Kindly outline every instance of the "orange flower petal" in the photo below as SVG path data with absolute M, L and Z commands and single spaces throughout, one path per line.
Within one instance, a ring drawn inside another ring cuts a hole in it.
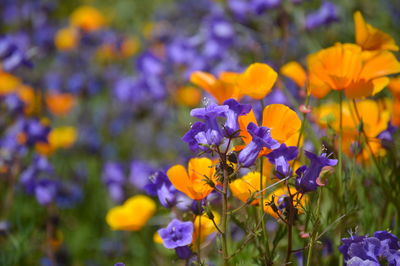
M 304 87 L 307 77 L 307 75 L 304 69 L 299 63 L 295 61 L 292 61 L 285 64 L 285 65 L 281 67 L 280 72 L 285 76 L 289 78 L 295 82 L 299 87 Z
M 237 84 L 240 91 L 240 95 L 246 95 L 251 97 L 255 99 L 261 99 L 265 97 L 271 90 L 277 79 L 277 74 L 269 65 L 260 63 L 254 63 L 247 68 L 245 72 L 240 75 L 237 80 Z

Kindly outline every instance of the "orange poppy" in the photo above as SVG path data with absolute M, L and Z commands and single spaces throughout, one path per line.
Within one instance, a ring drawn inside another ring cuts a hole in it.
M 215 174 L 215 166 L 213 161 L 207 158 L 191 158 L 188 163 L 188 171 L 183 165 L 177 165 L 173 166 L 167 171 L 167 175 L 169 179 L 176 189 L 186 194 L 190 198 L 195 200 L 199 200 L 204 198 L 215 189 L 208 184 L 207 185 L 206 178 L 209 178 L 214 184 L 218 184 L 217 177 Z

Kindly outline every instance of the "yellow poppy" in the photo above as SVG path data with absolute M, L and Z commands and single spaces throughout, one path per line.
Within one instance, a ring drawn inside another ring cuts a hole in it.
M 288 146 L 296 146 L 298 141 L 300 128 L 301 126 L 301 121 L 296 113 L 288 107 L 282 104 L 272 104 L 265 107 L 263 111 L 263 120 L 261 126 L 267 127 L 271 130 L 271 134 L 272 138 L 273 138 L 281 143 L 284 143 Z M 239 116 L 238 120 L 241 132 L 239 133 L 242 138 L 243 142 L 247 145 L 251 141 L 251 137 L 247 130 L 247 125 L 251 122 L 257 124 L 256 118 L 252 110 L 247 115 Z M 268 150 L 266 148 L 259 154 L 264 154 L 268 153 Z
M 195 200 L 199 200 L 205 198 L 208 194 L 212 192 L 214 188 L 207 184 L 206 178 L 209 178 L 214 184 L 218 184 L 217 177 L 215 174 L 215 166 L 212 160 L 205 158 L 193 158 L 189 160 L 188 167 L 188 171 L 184 166 L 180 165 L 176 165 L 172 167 L 167 171 L 167 175 L 169 179 L 176 189 L 184 193 L 189 197 Z
M 212 234 L 217 232 L 217 230 L 212 221 L 207 215 L 208 214 L 203 214 L 200 219 L 200 216 L 196 216 L 196 217 L 193 223 L 194 227 L 193 238 L 193 245 L 197 246 L 196 245 L 199 234 L 199 229 L 200 229 L 200 243 L 203 243 L 207 238 L 209 236 Z M 219 224 L 220 220 L 220 215 L 216 212 L 212 212 L 214 216 L 214 220 L 217 225 Z M 200 224 L 200 228 L 199 228 L 199 224 Z
M 400 77 L 396 77 L 391 79 L 388 86 L 390 90 L 394 97 L 394 100 L 392 108 L 392 116 L 391 121 L 394 126 L 400 126 Z
M 276 207 L 277 207 L 281 204 L 283 199 L 285 196 L 294 195 L 293 202 L 294 207 L 296 208 L 299 214 L 305 213 L 304 212 L 304 208 L 307 203 L 308 199 L 306 195 L 303 195 L 299 193 L 297 193 L 296 189 L 291 187 L 289 191 L 288 191 L 287 187 L 279 187 L 274 191 L 268 195 L 268 196 L 265 200 L 266 203 L 264 207 L 264 211 L 268 214 L 277 219 L 279 218 L 279 216 L 274 210 L 269 203 L 273 202 Z M 283 215 L 282 211 L 278 209 L 278 213 L 282 216 Z M 290 190 L 290 194 L 289 193 Z
M 354 14 L 355 31 L 355 35 L 356 43 L 360 46 L 365 50 L 387 50 L 398 51 L 399 47 L 396 44 L 394 39 L 388 34 L 380 30 L 365 22 L 361 12 L 357 11 Z
M 72 94 L 66 93 L 50 93 L 48 94 L 47 94 L 45 99 L 47 107 L 48 107 L 49 111 L 55 115 L 60 116 L 62 116 L 68 114 L 74 105 L 75 103 L 75 98 Z
M 156 205 L 154 201 L 150 198 L 146 196 L 142 195 L 137 195 L 128 199 L 123 205 L 114 207 L 107 212 L 106 221 L 113 231 L 114 230 L 137 231 L 141 229 L 154 214 L 156 210 Z
M 201 95 L 202 97 L 200 90 L 194 87 L 190 86 L 185 86 L 177 89 L 176 94 L 176 100 L 179 104 L 190 107 L 195 107 L 199 105 L 201 101 Z
M 9 73 L 5 72 L 2 72 L 0 69 L 0 95 L 2 95 L 10 93 L 15 92 L 17 89 L 22 83 L 22 81 L 17 77 Z
M 97 9 L 91 6 L 80 6 L 71 14 L 70 19 L 70 23 L 71 25 L 82 29 L 89 32 L 98 30 L 106 25 L 106 21 L 102 13 Z
M 307 79 L 307 75 L 305 70 L 304 69 L 299 63 L 295 61 L 292 61 L 285 64 L 285 65 L 281 67 L 280 72 L 285 76 L 289 78 L 295 82 L 299 87 L 304 87 Z
M 249 96 L 254 99 L 261 99 L 271 92 L 271 90 L 277 79 L 278 74 L 272 69 L 269 65 L 261 63 L 254 63 L 249 66 L 243 73 L 238 76 L 236 82 L 239 89 L 239 94 L 245 96 Z
M 243 202 L 247 202 L 248 199 L 256 192 L 260 190 L 260 173 L 258 172 L 251 172 L 241 178 L 237 179 L 230 183 L 230 188 L 232 192 L 233 196 L 234 196 Z M 257 199 L 253 200 L 251 204 L 254 205 L 258 204 L 260 200 Z M 263 174 L 263 183 L 265 186 L 266 182 L 266 178 Z M 257 194 L 253 196 L 259 196 L 259 194 Z
M 203 89 L 215 98 L 220 105 L 226 100 L 231 98 L 239 100 L 239 93 L 238 89 L 235 85 L 235 81 L 238 74 L 231 72 L 222 72 L 218 78 L 209 73 L 204 72 L 200 71 L 196 71 L 191 74 L 190 79 L 191 82 L 196 85 Z
M 54 38 L 54 43 L 57 49 L 61 51 L 70 51 L 76 48 L 78 44 L 79 40 L 79 34 L 76 28 L 70 27 L 69 27 L 58 30 Z
M 337 90 L 344 90 L 347 98 L 360 98 L 370 96 L 379 92 L 388 84 L 389 80 L 386 75 L 392 74 L 400 72 L 400 63 L 392 53 L 387 51 L 380 51 L 374 52 L 366 51 L 362 51 L 361 47 L 355 44 L 344 44 L 338 43 L 335 45 L 308 56 L 307 61 L 310 74 L 310 88 L 313 95 L 325 96 L 330 89 Z M 322 84 L 322 94 L 315 91 L 320 89 L 317 84 Z

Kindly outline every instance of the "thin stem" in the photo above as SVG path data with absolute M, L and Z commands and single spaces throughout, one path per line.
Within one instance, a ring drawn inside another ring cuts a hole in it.
M 342 157 L 342 147 L 343 139 L 342 141 L 343 129 L 343 105 L 343 93 L 341 90 L 339 93 L 339 105 L 340 109 L 339 116 L 339 136 L 338 155 L 338 171 L 339 183 L 343 182 L 342 181 L 342 170 L 343 166 Z
M 198 265 L 201 265 L 201 222 L 202 214 L 199 215 L 198 227 L 197 244 L 197 249 L 198 247 L 197 254 L 198 252 L 197 257 Z M 198 207 L 200 211 L 201 209 L 201 200 L 198 201 Z
M 314 242 L 316 238 L 317 231 L 319 226 L 319 217 L 320 209 L 321 195 L 322 193 L 320 189 L 318 196 L 317 207 L 317 219 L 314 226 L 313 231 L 311 235 L 309 246 L 308 254 L 307 259 L 307 266 L 309 266 L 311 265 L 311 261 L 313 248 Z
M 224 178 L 223 183 L 223 190 L 222 209 L 221 230 L 223 233 L 221 234 L 222 238 L 222 246 L 223 258 L 224 262 L 223 265 L 225 266 L 229 265 L 229 258 L 227 240 L 228 226 L 227 228 L 228 220 L 228 191 L 229 179 L 227 170 L 226 159 L 226 154 L 220 154 L 221 159 L 221 163 L 223 167 L 223 174 Z

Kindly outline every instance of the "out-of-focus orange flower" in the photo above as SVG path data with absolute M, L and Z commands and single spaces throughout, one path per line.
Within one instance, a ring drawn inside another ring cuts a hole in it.
M 394 97 L 393 105 L 392 110 L 392 117 L 391 121 L 394 126 L 400 126 L 400 77 L 396 77 L 391 79 L 388 86 L 390 90 Z
M 307 74 L 303 67 L 297 62 L 295 61 L 291 61 L 282 66 L 280 70 L 281 74 L 289 78 L 295 82 L 299 87 L 305 87 L 306 82 L 307 78 Z
M 370 100 L 363 100 L 358 102 L 357 103 L 357 109 L 362 121 L 364 131 L 368 138 L 368 141 L 375 155 L 383 155 L 385 150 L 381 147 L 379 139 L 376 138 L 378 134 L 387 128 L 387 125 L 390 119 L 390 103 Z M 345 101 L 342 107 L 342 123 L 343 145 L 343 151 L 349 156 L 353 155 L 355 142 L 360 134 L 359 129 L 360 121 L 357 119 L 356 110 L 351 102 Z M 318 124 L 323 128 L 332 128 L 335 132 L 339 132 L 340 128 L 340 123 L 339 119 L 340 113 L 340 107 L 338 103 L 327 103 L 315 109 L 313 113 Z M 357 156 L 359 160 L 365 160 L 369 159 L 369 152 L 367 148 L 363 148 Z
M 209 73 L 198 71 L 192 73 L 190 79 L 191 82 L 203 89 L 213 96 L 220 105 L 226 100 L 232 98 L 239 101 L 243 96 L 248 96 L 254 99 L 261 99 L 271 92 L 271 90 L 277 79 L 277 74 L 269 65 L 261 63 L 253 63 L 243 73 L 227 72 L 222 72 L 218 78 Z
M 200 243 L 202 243 L 212 234 L 217 232 L 217 230 L 212 221 L 207 215 L 208 214 L 203 214 L 200 219 L 200 216 L 196 216 L 195 220 L 193 222 L 194 229 L 193 236 L 193 244 L 196 248 L 197 241 L 199 234 L 199 224 L 200 226 Z M 212 212 L 214 216 L 214 220 L 216 224 L 219 224 L 220 220 L 220 215 L 216 212 Z
M 68 114 L 74 105 L 75 103 L 75 98 L 72 94 L 66 93 L 48 93 L 45 98 L 46 104 L 51 113 L 55 115 L 62 116 Z
M 271 92 L 271 90 L 277 79 L 278 74 L 269 65 L 261 63 L 254 63 L 249 66 L 243 73 L 238 76 L 236 82 L 239 89 L 239 94 L 242 96 L 248 96 L 254 99 L 261 99 Z
M 202 96 L 200 90 L 194 87 L 190 86 L 183 86 L 185 87 L 180 87 L 176 92 L 176 99 L 179 104 L 190 107 L 195 107 L 199 105 L 201 101 Z
M 248 199 L 256 192 L 260 190 L 260 172 L 249 172 L 249 173 L 244 176 L 244 177 L 237 179 L 230 183 L 230 188 L 234 196 L 239 199 L 243 202 L 247 202 Z M 251 202 L 252 205 L 255 205 L 259 203 L 259 199 L 256 199 Z M 266 182 L 266 178 L 263 174 L 263 183 L 265 186 Z M 256 195 L 254 196 L 258 196 L 260 195 Z
M 17 89 L 22 83 L 22 81 L 17 77 L 9 73 L 5 72 L 2 72 L 0 69 L 0 95 L 2 95 L 10 93 L 15 92 Z
M 176 165 L 172 167 L 167 171 L 167 175 L 169 179 L 176 189 L 184 193 L 189 197 L 195 200 L 199 200 L 205 198 L 208 194 L 212 192 L 214 188 L 209 185 L 206 181 L 206 177 L 210 179 L 214 184 L 218 184 L 217 177 L 215 174 L 215 166 L 212 160 L 205 158 L 193 158 L 189 160 L 188 167 L 188 171 L 184 166 L 180 165 Z
M 54 38 L 54 43 L 57 49 L 61 51 L 70 51 L 76 48 L 78 44 L 79 40 L 79 33 L 77 29 L 72 27 L 69 27 L 58 30 Z
M 88 32 L 95 31 L 100 29 L 106 25 L 106 20 L 102 13 L 97 9 L 91 6 L 80 6 L 71 14 L 70 19 L 70 23 L 71 25 L 82 29 Z
M 236 100 L 240 100 L 239 97 L 239 92 L 238 88 L 235 84 L 238 74 L 233 72 L 222 72 L 217 78 L 211 74 L 204 72 L 200 71 L 196 71 L 191 74 L 190 81 L 194 84 L 198 86 L 203 89 L 210 94 L 216 99 L 219 104 L 221 104 L 226 100 L 232 98 Z
M 310 74 L 309 80 L 311 93 L 317 97 L 324 97 L 331 89 L 336 90 L 343 90 L 348 98 L 360 98 L 370 96 L 379 92 L 388 84 L 389 80 L 386 75 L 392 74 L 400 72 L 400 63 L 392 53 L 385 50 L 373 52 L 367 51 L 362 51 L 361 47 L 355 44 L 344 44 L 338 43 L 335 45 L 308 56 L 307 61 Z
M 268 196 L 265 200 L 266 203 L 264 207 L 264 211 L 276 219 L 280 218 L 279 217 L 278 215 L 268 203 L 269 203 L 273 202 L 277 208 L 280 204 L 281 204 L 284 198 L 284 197 L 288 197 L 290 195 L 295 195 L 293 199 L 293 204 L 294 206 L 297 210 L 299 214 L 305 213 L 304 212 L 304 208 L 307 203 L 308 199 L 307 195 L 303 195 L 296 192 L 298 191 L 294 188 L 290 187 L 290 190 L 288 191 L 287 187 L 279 187 L 274 191 L 268 195 Z M 281 210 L 277 210 L 282 217 L 283 214 Z
M 298 141 L 299 136 L 299 132 L 301 125 L 301 121 L 296 113 L 288 107 L 282 104 L 272 104 L 265 107 L 263 111 L 263 117 L 262 126 L 268 127 L 271 131 L 271 137 L 281 143 L 284 143 L 288 146 L 296 146 Z M 246 145 L 251 141 L 251 136 L 247 131 L 247 127 L 250 122 L 257 124 L 256 118 L 252 110 L 249 113 L 238 118 L 242 139 Z M 268 153 L 268 151 L 266 148 L 259 154 L 262 155 Z
M 361 12 L 357 11 L 354 14 L 355 31 L 355 35 L 356 43 L 360 46 L 365 50 L 370 50 L 374 51 L 381 50 L 388 50 L 397 51 L 400 49 L 396 44 L 394 39 L 388 34 L 380 30 L 365 22 Z
M 140 44 L 139 40 L 135 37 L 132 36 L 127 38 L 122 42 L 121 46 L 120 50 L 121 49 L 120 53 L 123 58 L 127 58 L 132 56 L 136 54 L 139 50 L 140 48 Z
M 114 230 L 137 231 L 141 229 L 154 214 L 156 210 L 156 205 L 154 201 L 150 198 L 146 196 L 142 195 L 137 195 L 128 199 L 123 205 L 114 207 L 107 212 L 106 221 L 113 231 Z
M 49 133 L 48 136 L 48 143 L 40 142 L 36 144 L 36 149 L 40 154 L 45 155 L 47 156 L 51 154 L 56 150 L 62 148 L 70 148 L 75 142 L 77 138 L 77 132 L 75 128 L 66 126 L 64 127 L 53 128 Z

